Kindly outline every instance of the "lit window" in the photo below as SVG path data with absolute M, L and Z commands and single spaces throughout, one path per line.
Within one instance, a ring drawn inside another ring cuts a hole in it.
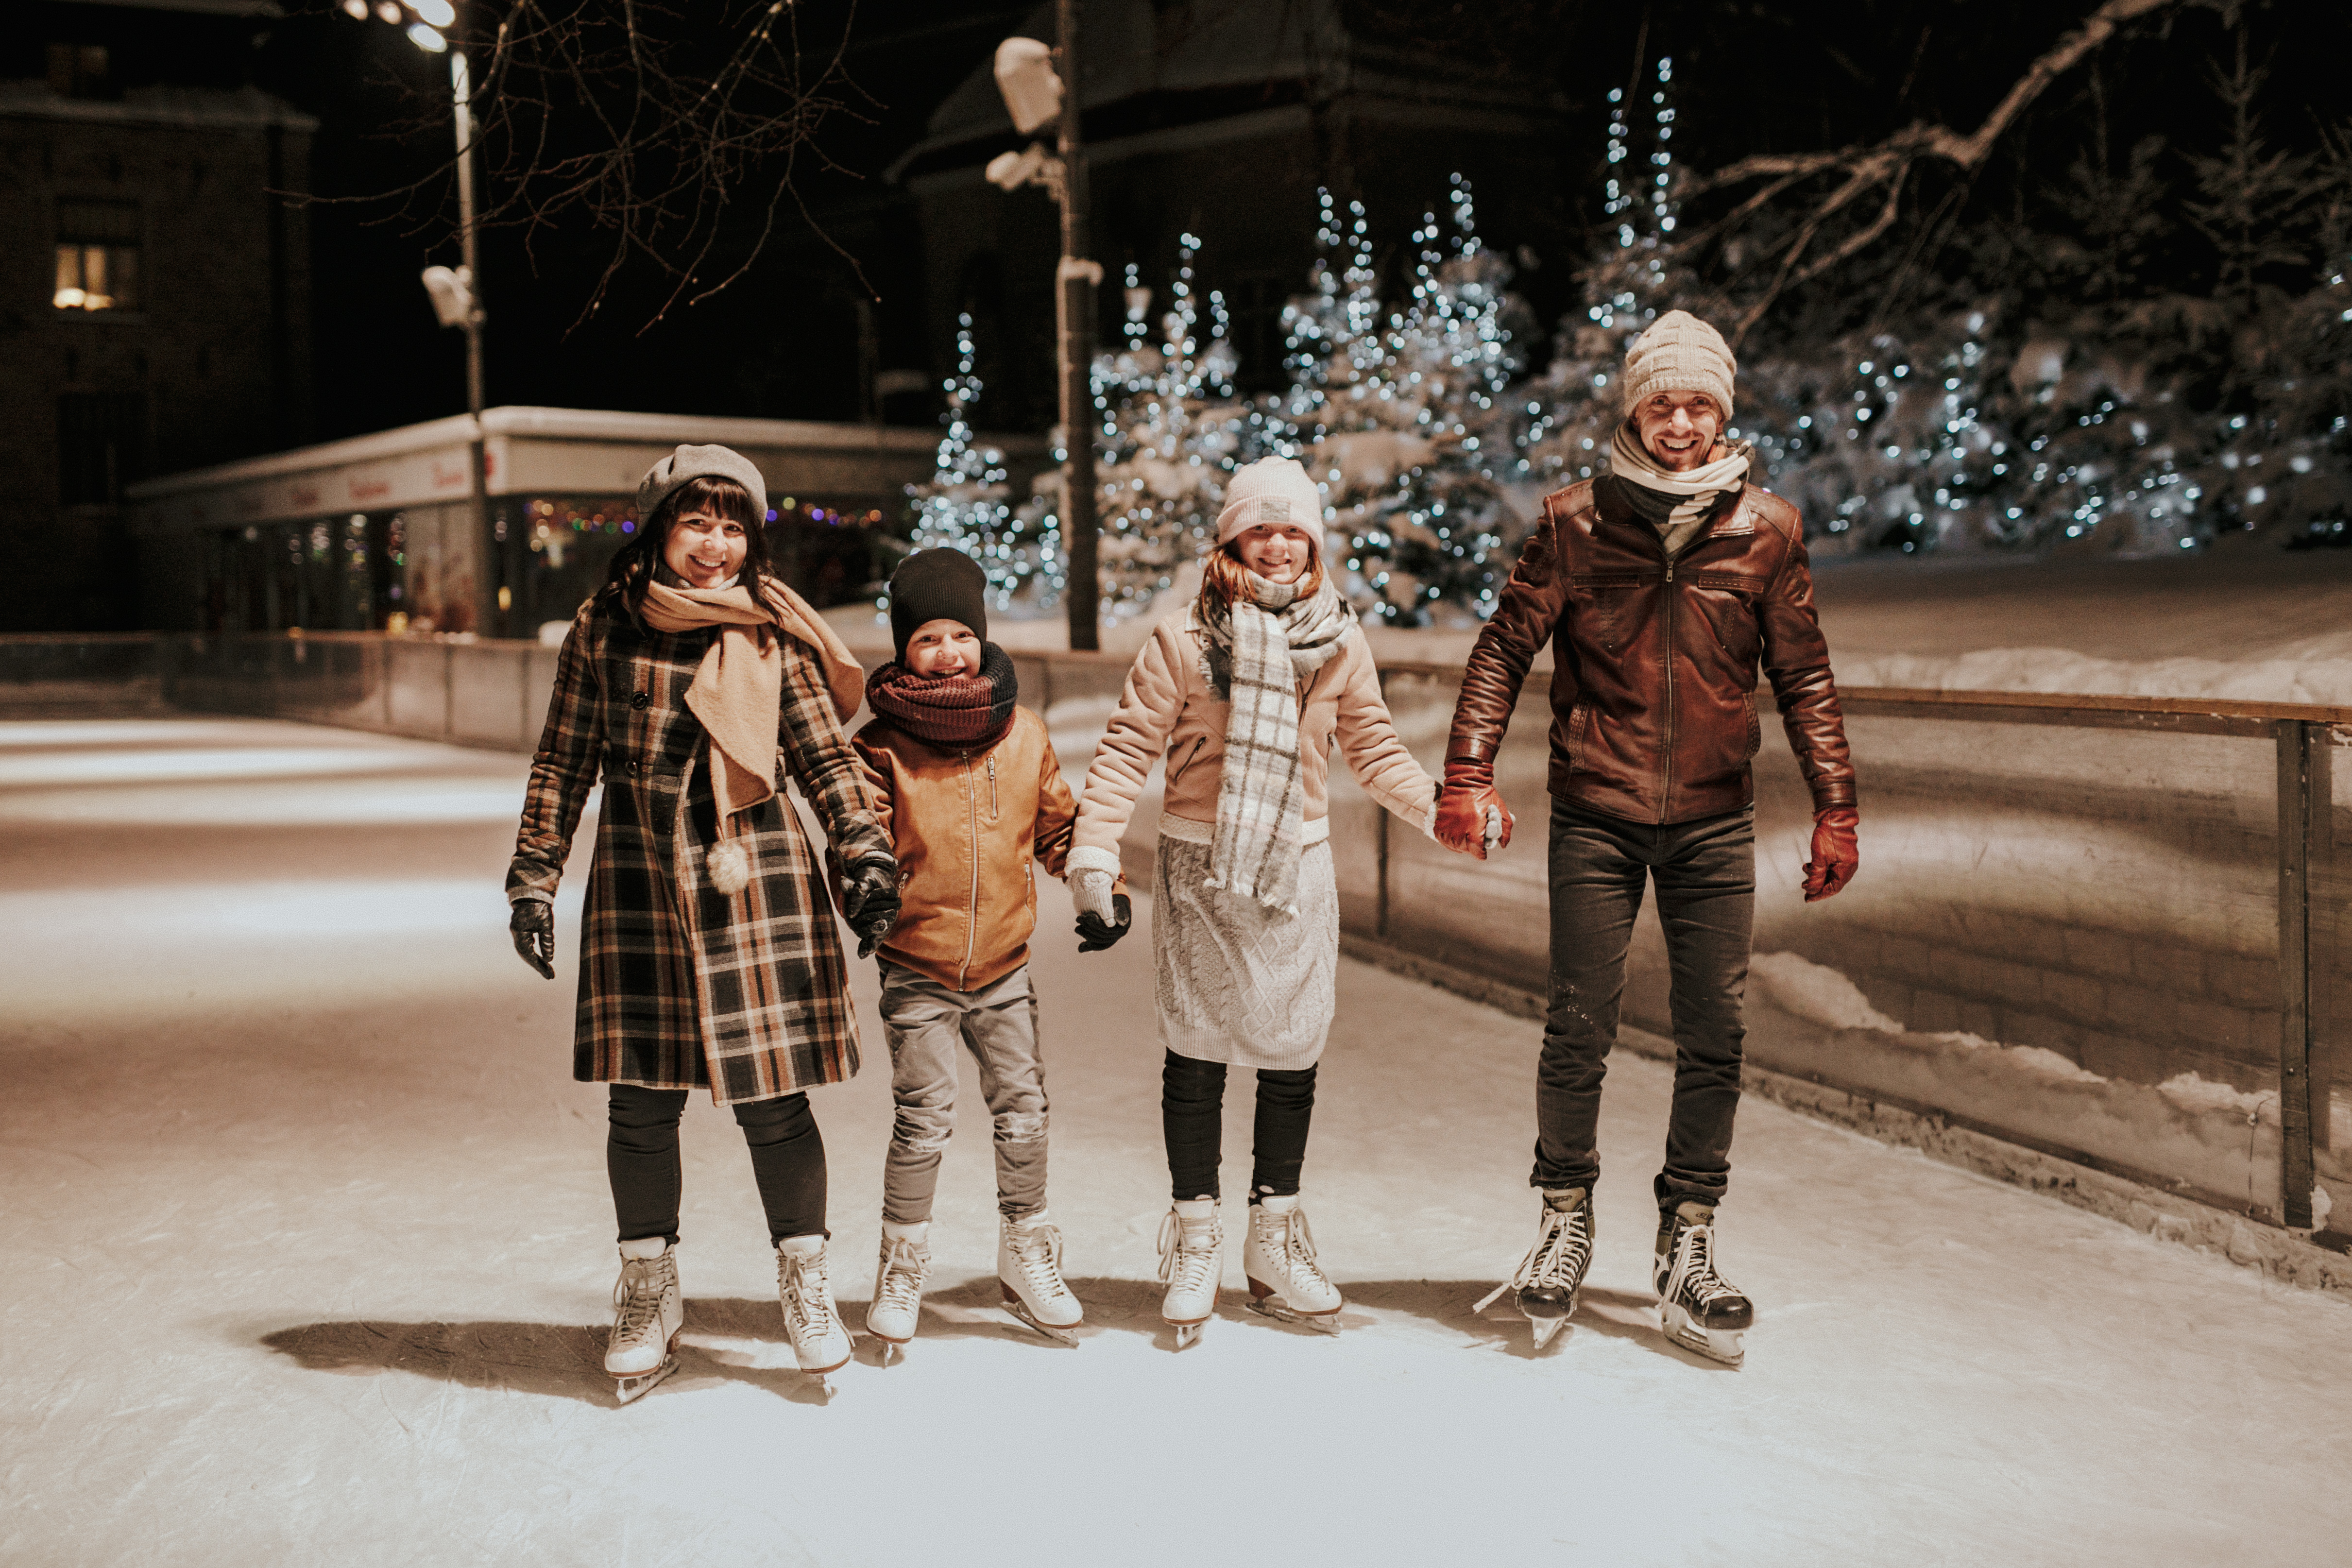
M 137 309 L 141 303 L 138 208 L 134 203 L 67 201 L 58 204 L 53 305 L 59 310 L 100 310 Z

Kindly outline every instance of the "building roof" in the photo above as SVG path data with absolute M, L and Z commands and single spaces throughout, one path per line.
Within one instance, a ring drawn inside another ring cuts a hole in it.
M 44 80 L 0 81 L 0 117 L 30 118 L 92 123 L 135 124 L 181 128 L 218 127 L 247 128 L 275 126 L 307 132 L 317 130 L 317 119 L 252 86 L 226 89 L 181 85 L 152 85 L 130 89 L 119 100 L 68 98 L 56 94 Z
M 773 495 L 887 497 L 930 472 L 939 435 L 924 428 L 523 406 L 486 409 L 481 424 L 491 494 L 629 495 L 652 462 L 679 444 L 719 444 L 740 449 L 760 466 Z M 477 433 L 472 417 L 462 415 L 150 479 L 129 487 L 127 493 L 142 532 L 216 528 L 462 501 L 469 495 L 468 448 Z M 1044 437 L 988 437 L 987 443 L 1034 463 L 1046 454 Z

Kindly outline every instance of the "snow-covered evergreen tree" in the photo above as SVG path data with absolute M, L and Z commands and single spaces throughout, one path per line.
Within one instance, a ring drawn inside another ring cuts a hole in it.
M 1034 500 L 1017 509 L 1009 504 L 1008 473 L 1003 450 L 976 443 L 971 414 L 983 384 L 974 373 L 975 349 L 971 317 L 959 316 L 957 374 L 943 384 L 948 405 L 931 479 L 907 488 L 915 510 L 912 549 L 955 548 L 973 556 L 987 573 L 993 608 L 1009 609 L 1023 602 L 1049 605 L 1061 581 L 1062 566 L 1057 521 L 1044 504 Z
M 1238 363 L 1223 325 L 1223 300 L 1211 299 L 1212 331 L 1204 343 L 1193 264 L 1202 241 L 1188 234 L 1181 237 L 1179 261 L 1158 344 L 1146 343 L 1140 326 L 1150 305 L 1130 303 L 1128 343 L 1117 353 L 1098 358 L 1092 375 L 1097 404 L 1103 411 L 1097 441 L 1103 615 L 1108 623 L 1139 613 L 1213 544 L 1226 478 L 1236 464 L 1264 454 L 1265 421 L 1236 398 L 1232 379 Z M 1129 269 L 1129 301 L 1141 298 L 1135 269 Z

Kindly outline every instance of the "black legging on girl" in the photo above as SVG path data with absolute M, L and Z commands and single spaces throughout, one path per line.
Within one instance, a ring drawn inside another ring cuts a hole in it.
M 1226 1064 L 1185 1058 L 1168 1052 L 1163 1065 L 1163 1128 L 1174 1200 L 1218 1197 L 1223 1100 L 1227 1074 Z M 1297 1070 L 1257 1069 L 1252 1196 L 1297 1194 L 1311 1121 L 1317 1069 L 1311 1067 Z

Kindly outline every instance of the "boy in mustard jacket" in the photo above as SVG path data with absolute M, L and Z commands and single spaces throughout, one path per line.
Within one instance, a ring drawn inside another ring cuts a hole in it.
M 1076 811 L 1041 718 L 1016 704 L 1015 671 L 1007 654 L 986 639 L 985 574 L 973 559 L 950 548 L 910 554 L 890 579 L 890 611 L 897 658 L 867 679 L 871 718 L 851 742 L 879 800 L 874 815 L 891 838 L 902 882 L 902 914 L 880 944 L 881 1010 L 891 1052 L 896 1117 L 887 1163 L 880 1263 L 866 1330 L 895 1349 L 915 1335 L 929 1257 L 928 1236 L 940 1162 L 952 1131 L 959 1045 L 974 1055 L 992 1118 L 1001 1223 L 998 1269 L 1007 1310 L 1050 1338 L 1071 1345 L 1084 1310 L 1060 1277 L 1061 1237 L 1045 1214 L 1048 1110 L 1026 952 L 1036 917 L 1031 859 L 1063 876 Z

